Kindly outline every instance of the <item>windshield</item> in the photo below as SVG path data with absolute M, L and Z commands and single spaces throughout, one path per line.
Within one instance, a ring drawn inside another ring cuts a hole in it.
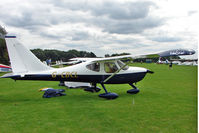
M 122 61 L 118 60 L 117 62 L 120 67 L 120 68 L 124 66 L 125 65 Z M 125 66 L 122 70 L 126 70 L 130 67 L 128 66 L 129 65 Z

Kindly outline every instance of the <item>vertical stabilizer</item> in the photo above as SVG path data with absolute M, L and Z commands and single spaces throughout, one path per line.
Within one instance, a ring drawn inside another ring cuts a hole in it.
M 16 36 L 5 36 L 6 43 L 10 60 L 13 73 L 25 73 L 32 72 L 43 71 L 51 69 L 50 67 L 42 63 L 31 51 L 26 48 L 16 40 Z

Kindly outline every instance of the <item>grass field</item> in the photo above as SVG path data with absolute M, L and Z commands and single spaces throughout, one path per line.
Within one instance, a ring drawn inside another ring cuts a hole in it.
M 189 66 L 174 66 L 172 70 L 169 70 L 167 65 L 145 64 L 132 64 L 135 66 L 140 66 L 155 71 L 154 75 L 148 74 L 145 79 L 138 83 L 137 86 L 141 92 L 133 96 L 125 92 L 132 88 L 128 85 L 123 84 L 117 85 L 106 85 L 107 89 L 120 95 L 116 100 L 107 100 L 99 98 L 97 94 L 104 93 L 103 89 L 98 93 L 92 93 L 86 92 L 81 89 L 66 89 L 67 96 L 46 99 L 42 98 L 43 93 L 37 90 L 44 87 L 61 88 L 66 88 L 64 87 L 58 87 L 58 82 L 32 81 L 18 81 L 16 82 L 10 79 L 0 79 L 0 133 L 40 133 L 44 132 L 57 133 L 105 133 L 109 132 L 118 133 L 197 133 L 197 67 Z

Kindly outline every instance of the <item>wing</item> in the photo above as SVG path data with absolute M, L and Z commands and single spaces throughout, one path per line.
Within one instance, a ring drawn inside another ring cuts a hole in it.
M 96 62 L 101 62 L 115 60 L 127 59 L 132 60 L 140 58 L 155 58 L 162 57 L 175 56 L 190 55 L 196 54 L 195 53 L 195 51 L 194 50 L 184 49 L 173 49 L 175 50 L 170 50 L 154 54 L 150 54 L 142 55 L 135 56 L 131 55 L 119 56 L 104 58 L 94 58 L 89 60 L 89 61 Z
M 54 66 L 67 65 L 74 65 L 82 62 L 83 61 L 74 60 L 73 61 L 65 62 L 58 62 L 55 64 L 50 66 Z
M 171 50 L 163 52 L 162 52 L 155 54 L 142 55 L 138 56 L 129 55 L 121 56 L 113 57 L 105 58 L 101 58 L 93 59 L 92 62 L 103 62 L 116 60 L 127 59 L 133 60 L 139 58 L 150 58 L 161 57 L 174 56 L 189 55 L 195 54 L 195 51 L 193 50 L 179 49 L 175 49 L 177 50 Z M 112 74 L 103 81 L 103 83 L 105 83 L 110 79 L 116 75 L 118 73 L 127 65 L 128 65 L 129 62 L 127 62 L 124 66 L 119 69 L 114 73 Z M 148 70 L 149 73 L 153 73 L 152 71 Z
M 91 61 L 89 62 L 99 62 L 108 61 L 115 60 L 128 59 L 132 60 L 140 58 L 156 58 L 160 57 L 175 56 L 190 55 L 195 54 L 195 51 L 194 50 L 184 49 L 173 49 L 175 50 L 170 50 L 154 54 L 139 55 L 137 56 L 131 55 L 117 56 L 113 57 L 101 58 L 86 58 L 84 57 L 80 58 L 82 57 L 73 58 L 69 59 L 72 61 L 83 62 Z
M 95 60 L 100 58 L 93 58 L 79 57 L 75 57 L 77 58 L 72 58 L 69 60 L 74 61 L 78 61 L 83 62 Z

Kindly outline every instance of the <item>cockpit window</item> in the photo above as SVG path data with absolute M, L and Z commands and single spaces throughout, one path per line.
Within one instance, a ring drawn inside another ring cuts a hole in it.
M 118 60 L 117 62 L 120 67 L 123 67 L 125 65 L 122 61 Z M 126 70 L 130 67 L 128 65 L 124 67 L 123 70 Z
M 100 63 L 92 63 L 94 64 L 90 64 L 86 66 L 87 69 L 98 72 L 100 71 Z
M 104 65 L 104 69 L 106 73 L 113 73 L 117 71 L 118 69 L 115 63 L 113 62 L 105 62 Z

